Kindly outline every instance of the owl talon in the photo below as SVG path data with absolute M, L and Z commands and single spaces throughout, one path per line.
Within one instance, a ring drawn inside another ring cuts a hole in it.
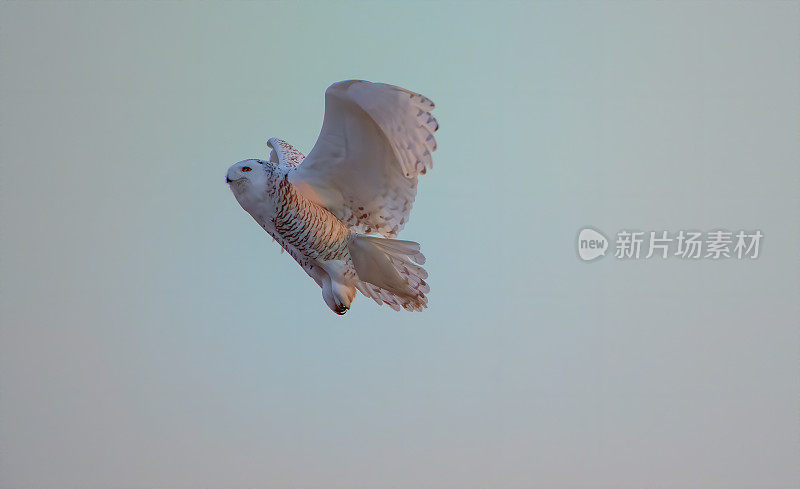
M 339 315 L 345 315 L 348 310 L 348 308 L 342 305 L 342 306 L 337 305 L 336 309 L 334 312 Z

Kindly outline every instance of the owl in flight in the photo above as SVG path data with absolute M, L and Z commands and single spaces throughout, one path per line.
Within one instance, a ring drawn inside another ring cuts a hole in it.
M 269 160 L 249 159 L 232 165 L 227 172 L 226 181 L 241 207 L 290 254 L 321 288 L 324 301 L 333 312 L 342 316 L 349 309 L 357 291 L 381 304 L 386 303 L 395 310 L 419 311 L 426 307 L 429 287 L 425 280 L 427 273 L 421 266 L 426 261 L 417 242 L 394 239 L 407 222 L 416 193 L 417 177 L 432 167 L 432 153 L 437 146 L 433 135 L 439 125 L 430 112 L 435 105 L 424 96 L 392 85 L 355 80 L 334 83 L 326 90 L 324 119 L 318 139 L 307 157 L 286 142 L 276 138 L 269 139 L 268 146 L 272 149 Z

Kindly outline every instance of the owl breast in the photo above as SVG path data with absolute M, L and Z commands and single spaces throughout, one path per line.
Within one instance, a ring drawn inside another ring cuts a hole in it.
M 273 221 L 275 229 L 276 237 L 287 250 L 289 245 L 307 257 L 317 260 L 349 260 L 348 244 L 351 233 L 335 216 L 326 209 L 300 195 L 285 178 L 278 183 L 276 191 L 273 195 L 275 210 Z

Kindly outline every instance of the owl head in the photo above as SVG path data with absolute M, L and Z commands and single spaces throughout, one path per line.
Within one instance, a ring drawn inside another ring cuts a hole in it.
M 266 184 L 269 175 L 272 169 L 272 163 L 256 159 L 247 159 L 239 162 L 229 167 L 226 174 L 226 182 L 233 187 L 238 187 L 245 186 L 249 184 Z

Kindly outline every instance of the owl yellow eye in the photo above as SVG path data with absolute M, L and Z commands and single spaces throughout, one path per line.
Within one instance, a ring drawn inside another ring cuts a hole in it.
M 241 171 L 244 172 L 250 172 L 251 170 L 251 168 L 246 166 L 244 167 L 242 167 Z

